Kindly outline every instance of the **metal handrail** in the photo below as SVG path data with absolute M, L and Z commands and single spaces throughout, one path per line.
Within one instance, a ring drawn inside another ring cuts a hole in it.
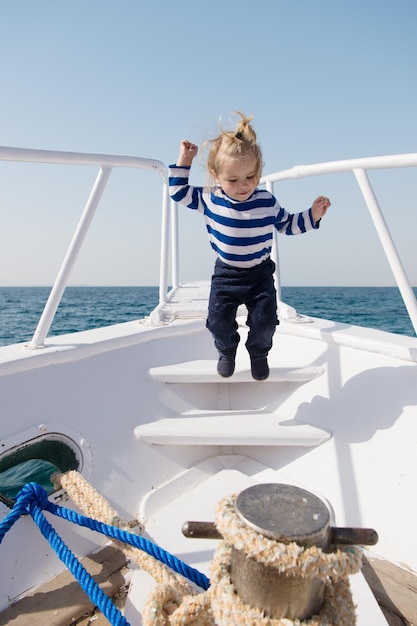
M 309 165 L 301 165 L 262 177 L 261 182 L 273 193 L 275 182 L 307 177 L 339 173 L 353 173 L 358 183 L 361 192 L 367 206 L 384 251 L 402 297 L 415 332 L 417 335 L 417 300 L 409 280 L 407 276 L 382 213 L 376 196 L 367 175 L 368 170 L 386 169 L 412 167 L 417 167 L 417 153 L 346 160 Z M 281 300 L 281 285 L 279 273 L 277 268 L 275 278 L 279 302 Z M 275 237 L 273 257 L 277 260 L 278 254 L 277 237 Z
M 292 179 L 321 175 L 348 172 L 352 172 L 356 169 L 370 170 L 400 168 L 417 166 L 417 153 L 411 153 L 407 154 L 361 158 L 329 162 L 307 165 L 300 165 L 274 173 L 263 176 L 261 182 L 265 183 L 269 181 L 272 183 Z
M 27 347 L 34 348 L 42 347 L 67 284 L 71 272 L 113 169 L 118 167 L 152 170 L 162 175 L 163 183 L 161 242 L 160 265 L 159 302 L 163 303 L 167 300 L 169 265 L 168 252 L 171 246 L 171 286 L 176 287 L 179 283 L 179 257 L 177 204 L 169 199 L 167 166 L 161 161 L 137 157 L 105 154 L 68 152 L 6 147 L 0 147 L 0 161 L 9 161 L 51 164 L 99 166 L 99 172 L 88 199 L 32 339 Z M 367 174 L 367 170 L 413 167 L 417 167 L 417 153 L 409 154 L 355 159 L 307 165 L 301 165 L 282 171 L 263 176 L 261 181 L 273 194 L 275 182 L 306 177 L 349 172 L 354 175 L 370 212 L 373 221 L 415 331 L 417 335 L 417 301 L 385 222 L 375 194 L 370 184 Z M 279 264 L 277 261 L 276 281 L 279 301 L 281 301 L 281 288 L 279 272 Z M 275 236 L 273 258 L 278 261 L 278 244 Z
M 122 155 L 105 154 L 95 153 L 80 153 L 76 152 L 21 148 L 9 147 L 0 146 L 0 161 L 8 161 L 34 163 L 72 165 L 86 165 L 104 167 L 119 167 L 154 170 L 159 172 L 167 183 L 168 177 L 167 168 L 161 161 L 152 159 Z
M 113 169 L 119 167 L 150 170 L 157 171 L 163 178 L 163 192 L 162 207 L 163 223 L 161 249 L 160 301 L 166 298 L 168 265 L 165 252 L 168 248 L 169 216 L 168 171 L 166 166 L 161 161 L 137 157 L 101 154 L 68 152 L 6 147 L 0 147 L 0 161 L 70 165 L 78 165 L 99 166 L 99 172 L 79 221 L 60 269 L 54 283 L 32 339 L 27 347 L 32 349 L 44 347 L 44 343 L 68 282 L 71 273 L 104 191 Z

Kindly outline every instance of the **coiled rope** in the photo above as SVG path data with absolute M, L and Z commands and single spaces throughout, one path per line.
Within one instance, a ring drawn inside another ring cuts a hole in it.
M 142 613 L 143 626 L 259 626 L 353 626 L 356 622 L 355 611 L 348 576 L 360 570 L 361 556 L 359 549 L 351 548 L 328 554 L 315 547 L 305 549 L 294 543 L 284 544 L 271 540 L 245 526 L 234 510 L 235 495 L 220 500 L 215 516 L 216 526 L 225 539 L 218 544 L 211 566 L 211 584 L 206 576 L 144 538 L 127 531 L 128 527 L 104 498 L 75 470 L 55 476 L 55 481 L 61 485 L 79 508 L 92 517 L 84 516 L 50 502 L 44 489 L 34 483 L 25 486 L 18 495 L 13 510 L 0 524 L 0 541 L 22 514 L 30 513 L 44 536 L 93 602 L 113 626 L 129 626 L 126 620 L 71 552 L 44 517 L 43 510 L 112 538 L 126 555 L 154 577 L 157 585 L 148 598 Z M 244 604 L 235 592 L 230 576 L 232 546 L 290 576 L 314 577 L 325 580 L 324 602 L 319 614 L 304 621 L 272 618 L 257 609 Z
M 359 571 L 361 564 L 361 554 L 359 550 L 351 547 L 328 554 L 315 547 L 305 549 L 294 543 L 282 544 L 269 539 L 245 526 L 235 512 L 234 501 L 236 496 L 232 495 L 222 499 L 218 505 L 215 518 L 217 528 L 224 538 L 219 544 L 214 554 L 210 572 L 211 580 L 209 588 L 202 586 L 203 592 L 143 552 L 121 547 L 125 554 L 153 576 L 157 584 L 148 597 L 142 612 L 142 626 L 232 626 L 352 626 L 356 623 L 355 608 L 352 598 L 348 576 Z M 232 545 L 250 558 L 255 558 L 277 568 L 282 572 L 309 577 L 318 577 L 326 581 L 323 606 L 319 614 L 303 621 L 284 619 L 276 619 L 266 616 L 260 611 L 241 602 L 234 589 L 230 576 L 231 555 Z M 60 483 L 74 502 L 85 512 L 104 521 L 114 521 L 123 524 L 117 513 L 99 493 L 75 470 L 59 476 Z
M 361 564 L 361 555 L 359 549 L 351 548 L 328 554 L 316 547 L 304 549 L 296 543 L 284 544 L 269 539 L 246 526 L 235 513 L 234 502 L 236 496 L 228 496 L 220 501 L 216 512 L 215 519 L 217 528 L 224 538 L 217 547 L 211 565 L 211 586 L 207 591 L 196 597 L 182 597 L 180 603 L 175 588 L 160 585 L 149 596 L 142 615 L 144 626 L 184 626 L 188 625 L 201 626 L 234 626 L 353 626 L 356 622 L 355 608 L 352 597 L 348 576 L 359 571 Z M 253 558 L 277 569 L 287 575 L 318 578 L 325 580 L 324 601 L 319 614 L 305 620 L 294 620 L 269 617 L 261 611 L 242 602 L 235 591 L 230 575 L 232 552 L 232 546 L 244 552 L 248 558 Z

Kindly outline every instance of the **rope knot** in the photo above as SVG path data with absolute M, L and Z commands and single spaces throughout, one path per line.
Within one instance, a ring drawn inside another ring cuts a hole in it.
M 16 506 L 29 512 L 31 503 L 36 503 L 43 510 L 47 508 L 48 502 L 48 495 L 45 489 L 41 486 L 35 482 L 31 482 L 23 486 L 23 487 L 18 493 L 16 497 Z

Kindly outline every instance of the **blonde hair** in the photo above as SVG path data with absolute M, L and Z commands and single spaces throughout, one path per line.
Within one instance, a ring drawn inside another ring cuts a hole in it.
M 221 133 L 214 139 L 208 141 L 209 149 L 207 161 L 207 167 L 211 181 L 217 178 L 225 161 L 229 159 L 240 158 L 250 158 L 254 160 L 256 171 L 255 175 L 258 183 L 261 177 L 263 163 L 261 149 L 257 142 L 256 134 L 250 123 L 254 116 L 247 117 L 241 112 L 236 110 L 235 114 L 241 116 L 234 131 L 229 131 L 223 130 L 220 125 Z

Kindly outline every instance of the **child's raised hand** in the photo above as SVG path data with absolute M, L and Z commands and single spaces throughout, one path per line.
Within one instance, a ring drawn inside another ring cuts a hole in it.
M 197 145 L 196 145 L 191 142 L 187 140 L 183 140 L 180 145 L 180 149 L 179 156 L 177 162 L 177 166 L 191 166 L 193 159 L 197 155 L 198 149 Z
M 324 196 L 318 196 L 314 201 L 312 205 L 312 214 L 314 222 L 316 223 L 326 214 L 327 210 L 331 205 L 330 199 Z

